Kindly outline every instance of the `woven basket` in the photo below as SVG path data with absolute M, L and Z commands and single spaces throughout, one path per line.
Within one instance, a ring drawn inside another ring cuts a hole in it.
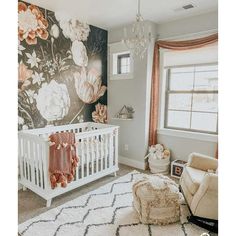
M 149 165 L 151 172 L 152 173 L 157 174 L 155 173 L 167 174 L 169 173 L 170 159 L 170 157 L 162 159 L 154 159 L 151 155 L 148 160 L 149 161 Z

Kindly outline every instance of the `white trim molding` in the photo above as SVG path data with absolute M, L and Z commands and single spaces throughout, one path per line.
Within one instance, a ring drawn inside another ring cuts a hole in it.
M 133 76 L 134 66 L 134 62 L 133 58 L 132 53 L 122 41 L 118 42 L 109 44 L 108 52 L 108 70 L 109 80 L 113 81 L 118 80 L 122 80 L 131 79 L 135 78 Z M 121 55 L 126 53 L 129 53 L 130 55 L 130 71 L 129 73 L 121 74 L 117 74 L 114 69 L 115 68 L 117 67 L 117 59 L 118 55 Z M 114 72 L 116 73 L 113 73 Z
M 143 170 L 145 170 L 145 164 L 143 159 L 143 162 L 135 160 L 125 157 L 119 155 L 119 163 L 129 166 Z
M 192 132 L 179 130 L 175 130 L 163 128 L 158 130 L 158 135 L 162 135 L 171 136 L 179 137 L 196 140 L 212 142 L 218 142 L 218 135 L 195 132 Z

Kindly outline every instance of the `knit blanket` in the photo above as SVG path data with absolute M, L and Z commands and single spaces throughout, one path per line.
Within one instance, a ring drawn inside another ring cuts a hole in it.
M 69 183 L 74 179 L 75 171 L 79 161 L 79 159 L 76 154 L 76 147 L 75 134 L 70 132 L 66 132 L 62 133 L 56 133 L 49 136 L 50 144 L 49 164 L 49 168 L 51 187 L 53 190 L 60 183 L 61 187 L 66 187 L 68 182 Z

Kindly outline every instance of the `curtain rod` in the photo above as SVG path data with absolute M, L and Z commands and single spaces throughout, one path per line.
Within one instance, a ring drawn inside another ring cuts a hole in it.
M 214 29 L 203 31 L 196 32 L 182 35 L 172 36 L 165 38 L 158 38 L 158 34 L 156 40 L 156 41 L 159 40 L 171 40 L 178 39 L 182 38 L 189 37 L 197 35 L 205 34 L 210 33 L 217 33 L 218 31 L 217 27 L 216 29 Z

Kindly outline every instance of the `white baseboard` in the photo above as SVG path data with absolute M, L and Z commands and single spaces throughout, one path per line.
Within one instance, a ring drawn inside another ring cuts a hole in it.
M 18 191 L 22 189 L 23 187 L 19 182 L 18 185 Z
M 145 166 L 144 161 L 142 162 L 135 160 L 125 157 L 119 155 L 119 163 L 127 165 L 133 167 L 143 170 L 145 169 Z

